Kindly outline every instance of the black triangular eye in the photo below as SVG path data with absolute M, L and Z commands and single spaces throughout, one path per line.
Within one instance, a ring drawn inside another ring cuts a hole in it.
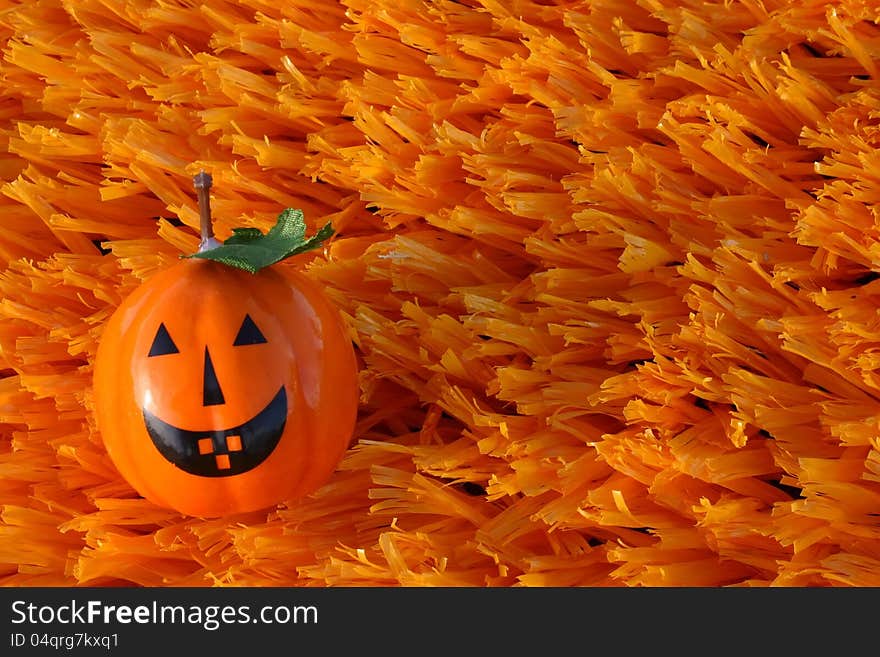
M 159 326 L 147 357 L 159 356 L 169 354 L 179 353 L 178 349 L 167 330 L 163 322 Z
M 249 315 L 246 315 L 232 346 L 240 346 L 265 343 L 268 342 Z

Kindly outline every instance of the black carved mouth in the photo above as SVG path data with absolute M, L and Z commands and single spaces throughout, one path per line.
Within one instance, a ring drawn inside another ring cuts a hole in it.
M 208 477 L 234 476 L 248 471 L 262 463 L 275 449 L 283 432 L 287 416 L 287 402 L 285 389 L 284 385 L 264 409 L 249 421 L 229 429 L 198 431 L 181 429 L 166 423 L 144 409 L 144 419 L 147 431 L 154 445 L 168 461 L 189 474 Z

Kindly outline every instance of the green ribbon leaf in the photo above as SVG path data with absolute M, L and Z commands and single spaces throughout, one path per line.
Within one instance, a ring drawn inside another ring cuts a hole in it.
M 311 237 L 305 238 L 306 226 L 302 210 L 287 208 L 278 217 L 277 223 L 265 235 L 259 228 L 235 228 L 233 234 L 219 246 L 187 256 L 212 260 L 253 273 L 294 255 L 317 248 L 335 232 L 330 222 L 325 225 Z

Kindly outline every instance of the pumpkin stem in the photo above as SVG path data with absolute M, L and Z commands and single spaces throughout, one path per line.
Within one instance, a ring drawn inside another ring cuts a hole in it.
M 193 185 L 197 192 L 200 215 L 200 227 L 201 239 L 198 251 L 200 253 L 220 246 L 220 243 L 214 236 L 212 224 L 210 202 L 210 189 L 212 185 L 212 177 L 204 171 L 201 171 L 193 177 Z

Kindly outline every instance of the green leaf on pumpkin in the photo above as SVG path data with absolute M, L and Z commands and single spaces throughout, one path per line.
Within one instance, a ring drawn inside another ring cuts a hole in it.
M 306 224 L 301 210 L 288 208 L 280 214 L 276 224 L 265 234 L 257 228 L 235 228 L 233 234 L 219 246 L 187 256 L 212 260 L 253 273 L 294 255 L 317 248 L 335 232 L 330 222 L 325 225 L 311 237 L 306 238 Z

